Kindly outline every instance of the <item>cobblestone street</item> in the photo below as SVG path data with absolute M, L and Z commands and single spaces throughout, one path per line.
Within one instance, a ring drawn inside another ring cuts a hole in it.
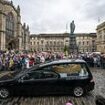
M 105 97 L 105 70 L 99 69 L 93 69 L 92 72 L 95 82 L 95 88 L 94 92 L 96 95 L 98 95 L 96 94 L 101 95 Z
M 92 92 L 83 97 L 77 98 L 76 98 L 72 96 L 51 96 L 47 97 L 49 96 L 35 97 L 13 97 L 9 98 L 6 100 L 4 100 L 0 99 L 0 105 L 65 105 L 65 102 L 70 99 L 72 100 L 73 104 L 74 105 L 95 105 L 95 96 L 97 95 L 101 95 L 105 97 L 105 70 L 97 69 L 91 69 L 96 85 L 95 86 L 95 90 Z

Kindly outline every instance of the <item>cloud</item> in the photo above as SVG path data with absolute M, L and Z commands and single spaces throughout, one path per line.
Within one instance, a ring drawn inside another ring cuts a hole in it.
M 22 22 L 27 22 L 25 23 L 29 24 L 31 33 L 44 33 L 49 32 L 47 33 L 55 32 L 53 33 L 58 32 L 56 33 L 68 31 L 69 33 L 69 25 L 72 20 L 74 20 L 76 25 L 76 29 L 75 32 L 95 32 L 96 27 L 97 25 L 98 17 L 102 17 L 103 20 L 105 17 L 105 12 L 104 8 L 105 6 L 105 2 L 102 0 L 100 0 L 96 2 L 96 0 L 13 0 L 14 4 L 17 5 L 19 4 L 21 9 Z M 68 25 L 68 29 L 66 31 L 66 25 Z
M 88 0 L 88 2 L 86 4 L 84 11 L 86 15 L 86 19 L 87 18 L 97 19 L 99 17 L 104 18 L 105 17 L 105 13 L 104 15 L 105 12 L 105 8 L 104 10 L 105 4 L 105 2 L 102 0 L 100 0 L 96 2 L 96 0 L 91 1 L 93 0 Z

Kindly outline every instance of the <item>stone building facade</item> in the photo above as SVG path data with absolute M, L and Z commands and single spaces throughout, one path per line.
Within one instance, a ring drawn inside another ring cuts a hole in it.
M 30 35 L 30 50 L 41 51 L 50 51 L 59 52 L 63 52 L 65 48 L 65 45 L 68 49 L 69 47 L 69 33 L 62 33 L 60 34 L 40 34 L 36 35 L 34 34 Z M 79 52 L 91 52 L 96 51 L 96 33 L 87 33 L 89 34 L 83 33 L 77 33 L 76 36 L 76 41 L 78 48 Z
M 97 29 L 97 44 L 96 42 L 97 46 L 97 51 L 104 53 L 105 53 L 105 22 L 102 23 L 98 25 L 96 31 Z
M 59 52 L 63 51 L 65 45 L 69 46 L 68 45 L 69 43 L 69 39 L 67 34 L 41 34 L 37 35 L 30 35 L 30 46 L 31 50 L 42 51 L 54 51 L 56 52 L 61 51 Z
M 80 53 L 81 52 L 95 52 L 96 50 L 96 33 L 80 33 L 76 35 L 77 37 L 76 36 L 77 45 Z
M 28 50 L 29 46 L 29 34 L 30 34 L 29 30 L 29 26 L 26 26 L 26 25 L 25 22 L 23 26 L 21 22 L 20 8 L 18 5 L 17 8 L 14 6 L 12 1 L 4 0 L 0 0 L 0 50 L 12 49 L 23 50 Z

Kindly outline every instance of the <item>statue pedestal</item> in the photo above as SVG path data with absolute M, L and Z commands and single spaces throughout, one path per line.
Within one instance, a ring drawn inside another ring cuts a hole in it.
M 78 52 L 78 48 L 76 42 L 76 38 L 75 34 L 70 34 L 69 43 L 69 54 L 77 54 Z

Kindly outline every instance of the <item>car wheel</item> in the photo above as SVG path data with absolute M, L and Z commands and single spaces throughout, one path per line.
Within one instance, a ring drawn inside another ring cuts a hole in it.
M 10 93 L 9 92 L 6 88 L 2 88 L 1 90 L 0 88 L 0 97 L 4 99 L 8 97 Z
M 84 89 L 83 88 L 78 86 L 79 87 L 75 87 L 73 91 L 74 96 L 79 97 L 83 95 L 84 93 Z

